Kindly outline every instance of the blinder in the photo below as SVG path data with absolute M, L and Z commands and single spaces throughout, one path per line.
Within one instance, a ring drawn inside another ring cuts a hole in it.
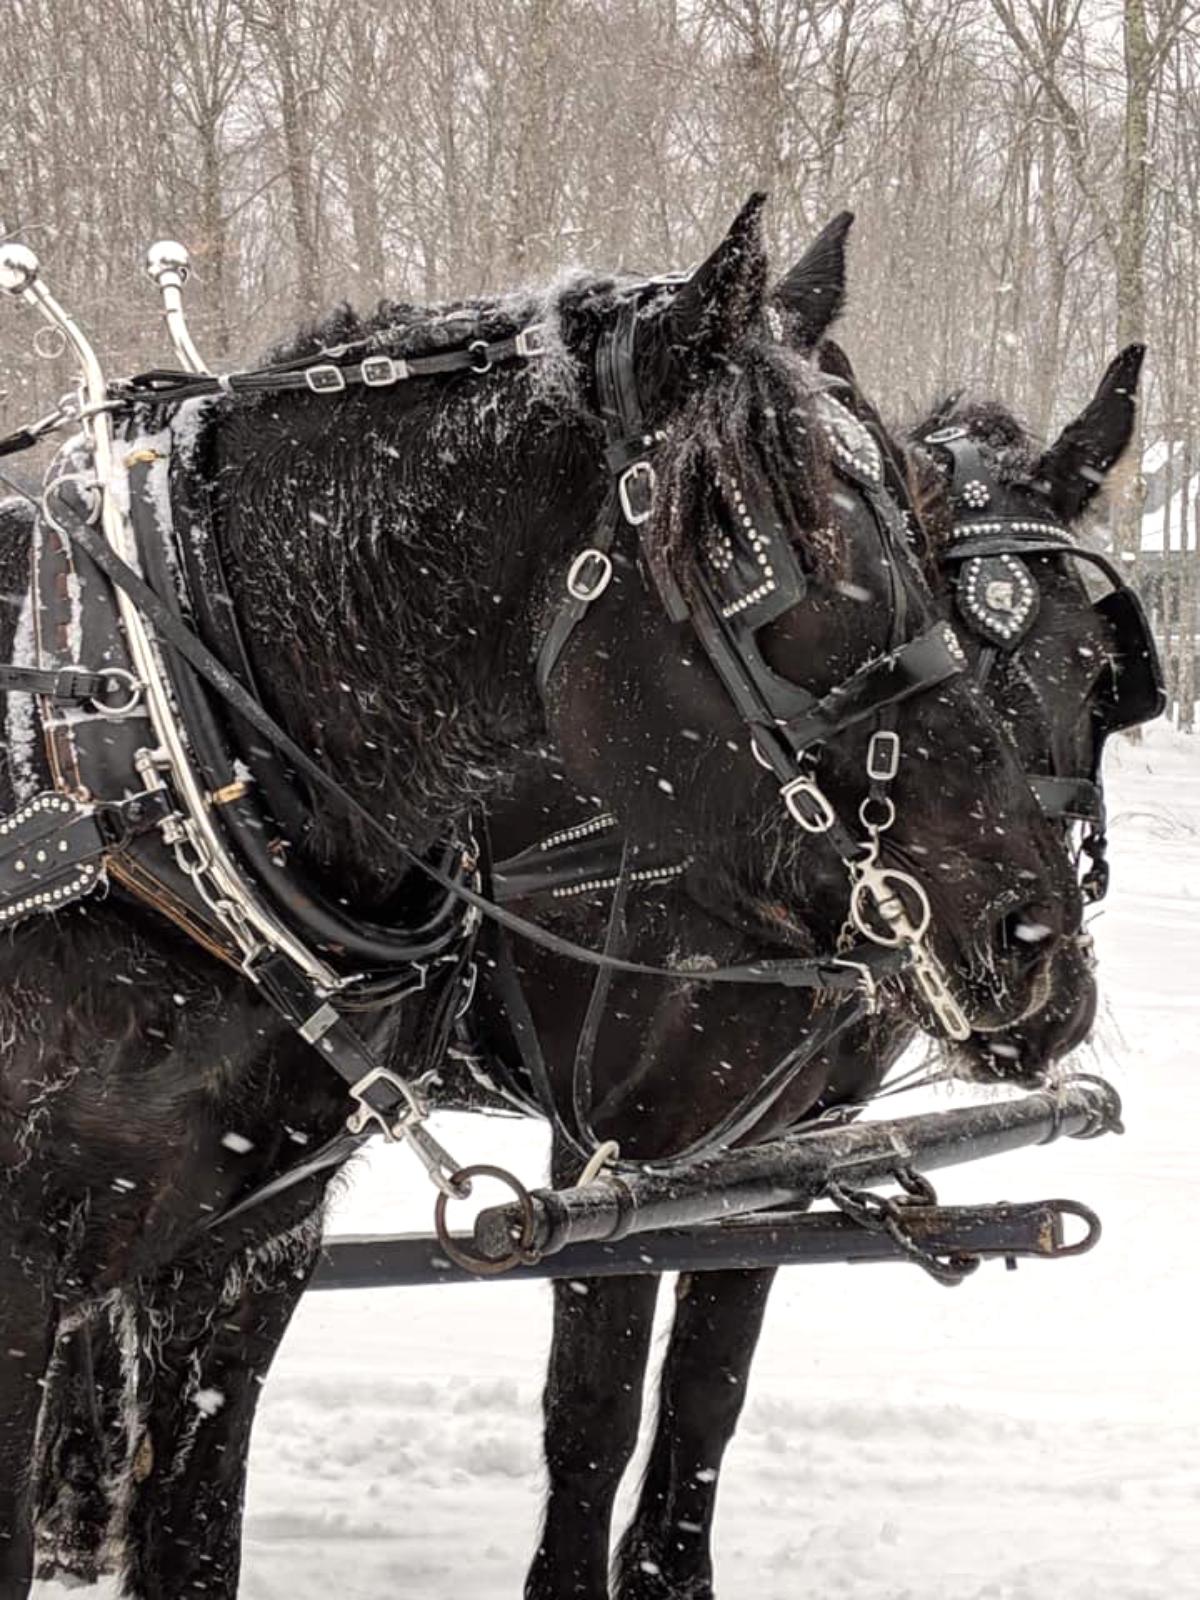
M 1115 655 L 1098 684 L 1098 697 L 1093 716 L 1100 737 L 1154 720 L 1166 710 L 1166 693 L 1160 659 L 1140 597 L 1128 585 L 1121 585 L 1095 602 L 1093 609 L 1103 620 L 1115 646 Z
M 727 623 L 736 618 L 739 629 L 757 630 L 789 611 L 804 598 L 808 584 L 793 547 L 772 512 L 761 505 L 750 488 L 733 479 L 718 480 L 721 519 L 711 527 L 702 551 L 707 586 L 719 616 Z

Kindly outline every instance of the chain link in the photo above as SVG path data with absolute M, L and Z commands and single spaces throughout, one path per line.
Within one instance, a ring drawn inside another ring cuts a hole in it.
M 871 1190 L 847 1188 L 833 1179 L 826 1185 L 826 1193 L 840 1211 L 869 1232 L 886 1235 L 906 1259 L 919 1266 L 937 1282 L 947 1286 L 956 1286 L 979 1267 L 979 1258 L 952 1254 L 943 1256 L 927 1249 L 916 1240 L 906 1225 L 905 1208 L 937 1206 L 937 1194 L 929 1179 L 909 1168 L 899 1167 L 893 1175 L 906 1193 L 898 1197 L 880 1195 Z

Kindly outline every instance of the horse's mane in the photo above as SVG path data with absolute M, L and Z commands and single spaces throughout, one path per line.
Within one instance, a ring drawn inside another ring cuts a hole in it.
M 267 361 L 281 364 L 334 351 L 345 345 L 361 345 L 397 356 L 431 353 L 482 338 L 491 341 L 510 337 L 533 322 L 549 322 L 551 334 L 564 318 L 608 305 L 624 282 L 611 275 L 570 272 L 542 288 L 427 304 L 381 298 L 372 310 L 359 313 L 345 300 L 268 350 Z
M 835 577 L 841 572 L 843 551 L 828 510 L 829 465 L 822 432 L 813 419 L 811 402 L 816 390 L 808 364 L 768 337 L 766 330 L 746 341 L 716 374 L 676 376 L 687 399 L 673 412 L 668 437 L 654 459 L 660 483 L 659 512 L 648 532 L 682 576 L 691 568 L 697 547 L 696 532 L 712 516 L 718 479 L 736 477 L 790 530 L 809 571 Z M 473 339 L 500 340 L 537 321 L 547 326 L 550 366 L 561 367 L 566 331 L 601 325 L 619 297 L 645 279 L 576 272 L 539 290 L 457 300 L 429 306 L 384 299 L 365 315 L 344 302 L 270 351 L 268 360 L 283 363 L 335 352 L 344 345 L 363 346 L 398 356 L 461 346 Z M 586 337 L 570 346 L 586 356 L 591 346 Z

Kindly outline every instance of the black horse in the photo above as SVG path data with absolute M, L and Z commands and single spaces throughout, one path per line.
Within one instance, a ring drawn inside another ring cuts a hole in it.
M 1142 350 L 1133 346 L 1111 363 L 1092 402 L 1048 450 L 1041 451 L 1000 403 L 948 399 L 912 430 L 906 449 L 888 439 L 840 350 L 827 340 L 818 356 L 839 394 L 880 440 L 898 493 L 920 508 L 923 537 L 945 607 L 959 619 L 977 671 L 1046 801 L 1084 843 L 1079 868 L 1093 893 L 1102 892 L 1102 814 L 1094 785 L 1105 731 L 1158 714 L 1157 693 L 1121 698 L 1120 672 L 1136 675 L 1153 665 L 1142 636 L 1120 637 L 1121 609 L 1094 605 L 1068 538 L 1131 438 Z M 711 1529 L 722 1457 L 736 1426 L 774 1272 L 728 1271 L 685 1275 L 680 1281 L 659 1390 L 657 1423 L 636 1509 L 609 1573 L 612 1503 L 638 1437 L 657 1278 L 644 1276 L 555 1285 L 554 1335 L 544 1401 L 548 1495 L 542 1534 L 526 1588 L 527 1599 L 704 1600 L 712 1595 Z M 584 1076 L 589 1130 L 641 1158 L 673 1158 L 784 1067 L 782 1091 L 741 1136 L 766 1138 L 820 1112 L 868 1100 L 914 1035 L 910 1021 L 890 1006 L 870 1019 L 850 1015 L 835 1038 L 810 1034 L 822 1008 L 806 1014 L 795 998 L 756 993 L 752 1008 L 730 993 L 666 994 L 617 976 L 597 1013 L 598 983 L 541 951 L 528 951 L 516 963 L 559 1107 L 553 1158 L 555 1178 L 563 1182 L 579 1170 L 572 1120 Z M 667 931 L 727 962 L 772 939 L 769 917 L 739 922 L 715 907 L 706 883 L 680 865 L 631 888 L 622 910 L 622 952 L 637 956 L 658 947 Z M 517 852 L 512 881 L 526 885 L 546 851 L 530 846 L 530 821 L 541 814 L 538 839 L 587 836 L 596 805 L 542 774 L 493 817 L 498 850 Z M 791 338 L 804 348 L 840 301 L 842 228 L 786 278 L 777 292 Z M 565 932 L 592 933 L 608 924 L 620 857 L 598 866 L 593 850 L 590 891 L 569 868 L 521 906 Z M 530 1044 L 513 1025 L 510 988 L 486 982 L 481 1053 L 499 1046 L 511 1064 L 528 1058 Z M 1000 587 L 997 612 L 980 623 L 974 575 L 951 553 L 990 548 L 996 546 L 984 575 Z M 1014 1028 L 995 1046 L 1017 1077 L 1036 1079 L 1048 1064 Z M 1017 607 L 1031 584 L 1020 642 L 1002 637 L 1009 604 Z M 1069 1039 L 1078 1043 L 1091 1026 L 1091 1005 L 1070 1019 Z M 963 516 L 976 518 L 975 544 L 962 543 Z M 1012 556 L 1012 533 L 995 518 L 1016 525 L 1026 544 Z M 1029 537 L 1033 523 L 1060 548 Z
M 544 1451 L 549 1485 L 543 1527 L 525 1592 L 528 1599 L 707 1600 L 712 1594 L 711 1531 L 722 1458 L 738 1422 L 774 1271 L 688 1273 L 679 1280 L 657 1399 L 657 1421 L 636 1507 L 609 1572 L 611 1519 L 616 1491 L 637 1442 L 658 1281 L 652 1275 L 554 1284 L 554 1333 L 544 1399 Z M 670 1157 L 789 1061 L 796 1067 L 782 1093 L 746 1136 L 763 1139 L 832 1108 L 868 1101 L 914 1035 L 911 1022 L 891 1008 L 848 1025 L 830 1045 L 807 1050 L 804 1035 L 815 1019 L 794 996 L 697 994 L 681 1000 L 616 977 L 601 1024 L 589 1019 L 593 982 L 542 952 L 521 953 L 520 974 L 561 1105 L 571 1107 L 581 1047 L 590 1061 L 591 1124 L 598 1138 L 618 1139 L 623 1155 Z M 1040 596 L 1040 609 L 1015 668 L 1003 657 L 988 684 L 1030 772 L 1052 771 L 1087 782 L 1096 764 L 1092 711 L 1118 646 L 1066 556 L 1038 553 L 1022 558 Z M 1114 364 L 1087 413 L 1063 438 L 1088 437 L 1091 473 L 1054 472 L 1055 451 L 1039 453 L 1003 406 L 964 402 L 941 407 L 915 430 L 911 466 L 935 556 L 948 539 L 950 507 L 934 456 L 919 452 L 922 437 L 961 424 L 996 469 L 1045 484 L 1046 510 L 1062 528 L 1074 522 L 1128 438 L 1139 355 Z M 634 956 L 657 947 L 666 930 L 686 929 L 689 943 L 727 961 L 744 952 L 743 933 L 715 917 L 686 874 L 667 884 L 630 890 L 622 950 Z M 532 899 L 521 908 L 576 934 L 605 926 L 612 890 L 565 900 Z M 544 782 L 496 822 L 502 847 L 528 845 L 530 802 L 548 803 Z M 546 830 L 578 828 L 596 809 L 559 787 Z M 554 1148 L 554 1177 L 564 1182 L 579 1169 L 573 1144 L 560 1138 Z M 491 1040 L 507 1040 L 501 995 L 489 1028 Z M 1080 1040 L 1091 1023 L 1091 1008 L 1074 1019 Z M 760 924 L 749 940 L 759 949 L 768 934 Z M 987 646 L 977 640 L 970 649 L 977 665 Z
M 641 544 L 658 588 L 685 601 L 705 558 L 732 545 L 760 567 L 763 541 L 803 579 L 761 629 L 761 652 L 773 678 L 824 693 L 896 644 L 898 577 L 905 597 L 901 642 L 931 628 L 937 611 L 914 571 L 880 570 L 878 528 L 835 477 L 809 370 L 769 336 L 764 316 L 765 265 L 755 200 L 705 266 L 684 286 L 586 279 L 528 307 L 493 301 L 419 315 L 388 307 L 369 325 L 342 311 L 279 357 L 310 360 L 366 337 L 397 362 L 470 341 L 512 341 L 530 323 L 549 324 L 549 354 L 516 374 L 485 371 L 351 395 L 296 391 L 214 407 L 186 427 L 197 468 L 215 488 L 212 523 L 260 691 L 274 715 L 415 851 L 433 848 L 547 740 L 561 753 L 568 781 L 615 807 L 635 848 L 689 852 L 730 916 L 794 953 L 832 943 L 846 913 L 845 863 L 796 828 L 769 776 L 748 756 L 745 726 L 685 623 L 670 618 L 618 540 L 612 581 L 565 638 L 541 694 L 532 661 L 561 612 L 561 587 L 613 496 L 594 368 L 615 323 L 633 328 L 631 373 L 655 448 L 658 489 Z M 107 1319 L 128 1386 L 123 1452 L 109 1484 L 108 1537 L 139 1597 L 234 1594 L 247 1443 L 258 1389 L 317 1251 L 322 1173 L 224 1227 L 221 1213 L 334 1133 L 347 1113 L 342 1087 L 251 986 L 121 891 L 17 928 L 0 953 L 5 1047 L 0 1076 L 3 1260 L 0 1305 L 0 1596 L 21 1600 L 34 1562 L 29 1471 L 42 1394 L 59 1335 L 82 1317 Z M 885 851 L 929 884 L 932 944 L 978 1026 L 1000 1032 L 1036 1008 L 1037 1053 L 1048 1059 L 1074 1038 L 1091 981 L 1078 953 L 1079 895 L 1057 832 L 1041 814 L 1002 729 L 961 674 L 895 708 L 902 749 Z M 325 814 L 294 849 L 346 898 L 383 920 L 404 892 L 405 860 L 362 824 Z M 870 721 L 832 739 L 820 759 L 821 790 L 838 816 L 854 816 L 865 795 Z M 670 986 L 676 1007 L 694 1005 L 713 952 L 680 929 L 668 942 L 686 979 Z M 3 778 L 11 795 L 45 779 L 16 717 Z M 378 1040 L 397 1060 L 420 1055 L 414 1016 L 386 1014 Z M 5 592 L 21 590 L 24 551 L 5 547 Z M 1021 919 L 1046 931 L 1033 957 L 1011 937 Z M 745 503 L 762 513 L 752 540 L 743 532 Z M 962 1047 L 994 1065 L 983 1035 Z

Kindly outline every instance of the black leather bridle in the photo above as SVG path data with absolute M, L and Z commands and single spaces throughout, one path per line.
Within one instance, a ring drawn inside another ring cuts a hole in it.
M 1039 610 L 1040 593 L 1026 558 L 1048 556 L 1086 562 L 1101 572 L 1113 588 L 1092 605 L 1113 645 L 1113 653 L 1091 698 L 1091 764 L 1087 772 L 1070 772 L 1054 738 L 1049 741 L 1050 771 L 1029 773 L 1029 780 L 1045 811 L 1068 828 L 1079 825 L 1081 852 L 1089 861 L 1081 876 L 1081 890 L 1089 903 L 1103 899 L 1108 887 L 1106 816 L 1101 767 L 1104 743 L 1111 733 L 1155 719 L 1167 706 L 1160 659 L 1141 601 L 1113 560 L 1103 552 L 1076 542 L 1033 483 L 1005 482 L 965 426 L 947 426 L 924 436 L 918 442 L 939 457 L 947 469 L 954 512 L 952 539 L 939 553 L 940 561 L 956 569 L 955 594 L 958 610 L 981 646 L 975 677 L 982 687 L 1001 661 L 1007 662 L 1037 702 L 1042 701 L 1036 678 L 1023 660 L 1022 648 Z
M 567 595 L 555 607 L 538 653 L 538 681 L 544 692 L 572 634 L 612 579 L 612 551 L 624 531 L 631 529 L 669 619 L 690 625 L 749 734 L 750 753 L 776 777 L 787 813 L 806 833 L 827 838 L 847 869 L 850 886 L 849 921 L 867 942 L 908 947 L 913 974 L 942 1031 L 961 1039 L 971 1031 L 923 937 L 930 921 L 928 897 L 913 876 L 879 865 L 881 838 L 896 816 L 889 792 L 901 760 L 895 713 L 902 702 L 953 679 L 966 668 L 966 656 L 950 624 L 940 620 L 913 638 L 905 638 L 912 602 L 927 595 L 902 516 L 884 487 L 882 463 L 870 435 L 828 395 L 817 395 L 814 404 L 825 407 L 834 468 L 867 508 L 877 530 L 890 586 L 890 646 L 821 697 L 781 676 L 763 658 L 758 630 L 802 601 L 808 582 L 789 539 L 766 507 L 756 505 L 750 488 L 728 477 L 716 484 L 725 522 L 685 590 L 649 533 L 658 481 L 653 459 L 664 438 L 647 420 L 637 383 L 638 298 L 630 295 L 602 340 L 596 362 L 599 409 L 613 481 L 593 540 L 572 559 L 566 578 Z M 840 817 L 816 776 L 822 747 L 865 722 L 872 728 L 865 765 L 869 791 L 859 811 L 859 833 Z M 919 907 L 916 923 L 909 919 L 906 898 Z

